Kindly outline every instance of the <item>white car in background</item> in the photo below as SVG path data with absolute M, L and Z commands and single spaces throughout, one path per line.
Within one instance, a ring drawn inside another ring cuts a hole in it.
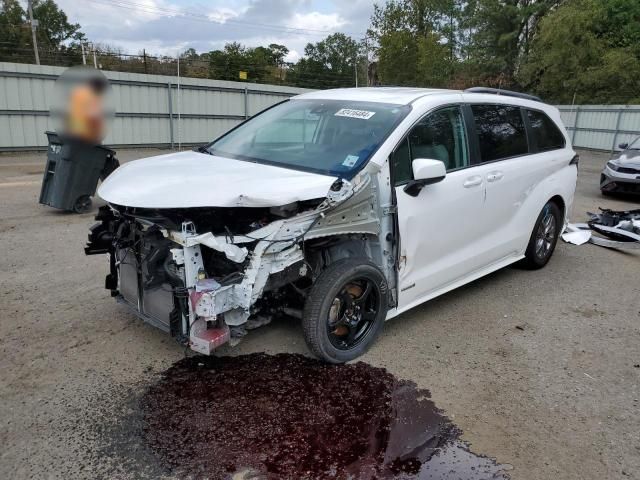
M 269 108 L 196 151 L 174 153 L 131 162 L 119 168 L 103 183 L 98 194 L 110 204 L 101 210 L 89 237 L 86 254 L 108 253 L 111 267 L 105 286 L 140 317 L 166 331 L 198 352 L 209 354 L 222 343 L 238 341 L 247 331 L 269 322 L 276 314 L 300 318 L 308 348 L 321 359 L 336 363 L 352 360 L 367 351 L 380 332 L 385 321 L 437 296 L 517 261 L 530 268 L 542 268 L 549 260 L 571 209 L 577 177 L 577 159 L 557 109 L 527 95 L 487 89 L 460 91 L 402 88 L 357 88 L 306 93 Z
M 603 195 L 610 195 L 615 193 L 634 194 L 640 194 L 640 136 L 630 143 L 622 143 L 618 145 L 619 150 L 606 164 L 601 173 L 600 180 L 600 188 Z

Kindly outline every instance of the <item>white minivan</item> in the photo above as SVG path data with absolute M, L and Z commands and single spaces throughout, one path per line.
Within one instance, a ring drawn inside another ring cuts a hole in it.
M 199 353 L 210 354 L 223 343 L 235 344 L 250 330 L 269 323 L 275 316 L 297 317 L 302 322 L 306 342 L 313 353 L 325 361 L 337 363 L 352 360 L 368 350 L 386 321 L 421 303 L 517 261 L 528 268 L 541 268 L 548 262 L 571 209 L 576 184 L 578 159 L 556 109 L 529 95 L 481 88 L 459 91 L 404 88 L 361 88 L 321 91 L 299 95 L 265 110 L 199 149 L 138 160 L 119 167 L 103 184 L 98 193 L 109 204 L 101 209 L 85 250 L 87 254 L 108 253 L 111 266 L 105 282 L 112 295 L 143 319 L 164 330 Z

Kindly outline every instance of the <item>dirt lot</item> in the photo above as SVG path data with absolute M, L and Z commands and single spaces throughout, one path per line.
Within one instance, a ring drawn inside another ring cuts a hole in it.
M 362 360 L 431 390 L 434 402 L 462 429 L 473 450 L 513 466 L 510 474 L 515 480 L 640 478 L 640 256 L 588 245 L 577 247 L 561 243 L 547 268 L 533 272 L 507 268 L 417 308 L 386 325 L 379 341 Z M 94 215 L 70 215 L 37 204 L 44 153 L 0 157 L 0 374 L 0 478 L 135 478 L 160 475 L 147 470 L 144 452 L 129 452 L 136 461 L 122 462 L 116 453 L 98 449 L 102 436 L 118 430 L 123 437 L 133 428 L 129 398 L 184 356 L 184 350 L 161 332 L 142 323 L 114 302 L 103 287 L 107 264 L 104 256 L 85 257 L 82 249 Z M 572 220 L 584 221 L 584 212 L 599 207 L 640 208 L 640 203 L 601 197 L 597 185 L 599 171 L 608 156 L 582 152 L 578 190 Z M 297 324 L 282 321 L 252 333 L 239 346 L 222 352 L 232 355 L 259 351 L 308 353 Z M 145 151 L 120 151 L 120 159 L 131 159 L 156 153 Z

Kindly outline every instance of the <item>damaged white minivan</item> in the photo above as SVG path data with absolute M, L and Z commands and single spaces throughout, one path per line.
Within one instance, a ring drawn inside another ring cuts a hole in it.
M 115 171 L 98 190 L 105 202 L 90 233 L 86 254 L 109 254 L 110 268 L 105 287 L 144 320 L 164 330 L 199 353 L 210 354 L 223 343 L 234 342 L 280 314 L 301 320 L 305 339 L 312 352 L 325 361 L 336 363 L 352 360 L 365 352 L 379 335 L 385 321 L 421 303 L 514 262 L 538 269 L 548 262 L 571 209 L 577 177 L 577 159 L 557 109 L 527 95 L 488 89 L 457 91 L 401 88 L 358 88 L 305 93 L 263 111 L 202 148 L 129 162 Z

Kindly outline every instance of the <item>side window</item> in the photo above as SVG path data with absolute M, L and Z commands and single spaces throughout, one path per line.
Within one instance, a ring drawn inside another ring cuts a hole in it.
M 486 162 L 521 155 L 528 153 L 528 146 L 525 127 L 520 108 L 506 105 L 471 105 L 475 123 L 476 131 L 478 135 L 482 162 Z
M 544 151 L 564 148 L 565 144 L 565 138 L 554 122 L 544 113 L 539 111 L 527 110 L 527 114 L 534 142 L 538 149 L 538 151 Z
M 428 114 L 415 125 L 391 156 L 391 163 L 394 173 L 395 186 L 406 183 L 413 178 L 412 167 L 412 160 L 419 158 L 433 159 L 442 161 L 448 171 L 467 166 L 469 165 L 468 146 L 464 122 L 460 107 L 447 107 Z
M 404 184 L 411 180 L 413 177 L 411 162 L 411 157 L 409 149 L 409 143 L 407 138 L 404 138 L 390 157 L 391 161 L 391 167 L 393 171 L 394 182 L 395 186 Z
M 436 111 L 428 115 L 412 128 L 408 136 L 409 140 L 411 159 L 423 158 L 439 160 L 445 164 L 447 171 L 467 166 L 469 165 L 469 159 L 464 121 L 459 107 L 448 107 Z

